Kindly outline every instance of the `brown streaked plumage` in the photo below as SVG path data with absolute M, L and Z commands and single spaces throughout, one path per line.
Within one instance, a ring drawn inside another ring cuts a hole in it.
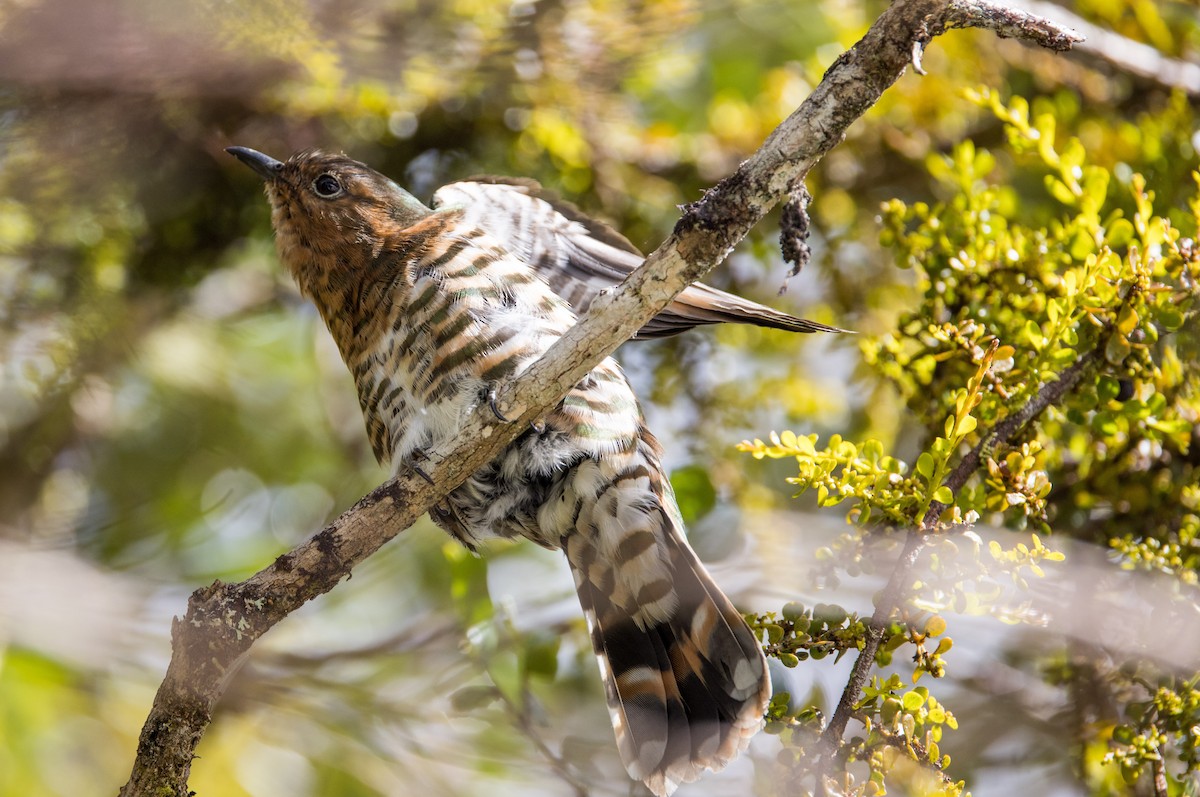
M 706 770 L 720 769 L 743 750 L 760 726 L 770 691 L 765 659 L 757 639 L 690 549 L 654 436 L 645 428 L 637 401 L 618 365 L 610 357 L 599 364 L 545 418 L 544 426 L 526 431 L 500 455 L 447 497 L 447 511 L 433 520 L 469 547 L 488 537 L 522 537 L 565 552 L 589 626 L 621 757 L 629 773 L 662 797 Z M 462 207 L 429 210 L 381 174 L 345 157 L 304 151 L 282 164 L 250 149 L 229 150 L 265 178 L 280 258 L 318 308 L 353 375 L 375 454 L 395 471 L 457 438 L 463 419 L 482 404 L 496 384 L 521 372 L 575 323 L 576 315 L 524 258 L 506 248 Z

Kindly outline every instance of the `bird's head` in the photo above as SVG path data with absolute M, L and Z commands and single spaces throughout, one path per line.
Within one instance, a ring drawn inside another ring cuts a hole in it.
M 228 151 L 264 179 L 281 259 L 308 293 L 318 286 L 312 280 L 340 282 L 353 276 L 354 270 L 366 267 L 386 243 L 432 211 L 390 179 L 363 164 L 342 155 L 332 155 L 316 150 L 301 151 L 282 162 L 255 150 L 243 147 L 228 147 Z

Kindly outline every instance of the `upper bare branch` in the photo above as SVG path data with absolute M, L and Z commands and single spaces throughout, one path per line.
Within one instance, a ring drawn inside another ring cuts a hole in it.
M 1087 39 L 1080 42 L 1079 52 L 1091 59 L 1106 63 L 1121 71 L 1153 82 L 1169 89 L 1181 89 L 1193 98 L 1200 97 L 1200 64 L 1170 57 L 1151 45 L 1139 42 L 1092 23 L 1063 7 L 1044 0 L 1024 0 L 1023 4 L 1034 12 L 1063 20 L 1082 33 Z

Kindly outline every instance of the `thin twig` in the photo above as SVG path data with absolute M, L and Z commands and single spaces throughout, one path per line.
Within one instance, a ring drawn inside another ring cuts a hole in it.
M 559 778 L 570 787 L 576 797 L 587 797 L 589 789 L 574 773 L 569 763 L 561 756 L 553 751 L 542 738 L 534 724 L 526 705 L 516 705 L 503 690 L 497 687 L 497 692 L 518 729 L 529 740 Z M 527 704 L 531 697 L 527 686 L 522 685 L 522 703 Z
M 328 651 L 319 654 L 309 655 L 292 652 L 275 652 L 273 659 L 278 665 L 289 668 L 307 667 L 314 668 L 337 661 L 368 659 L 384 654 L 407 653 L 421 648 L 436 639 L 461 632 L 462 625 L 455 621 L 442 621 L 435 623 L 431 621 L 402 629 L 396 633 L 367 645 Z
M 559 778 L 568 786 L 577 797 L 588 797 L 589 791 L 588 786 L 578 778 L 565 758 L 552 750 L 535 727 L 534 722 L 529 710 L 529 704 L 533 697 L 528 685 L 528 676 L 524 675 L 520 686 L 521 694 L 520 702 L 515 701 L 501 688 L 493 683 L 496 694 L 519 731 L 529 740 Z M 509 624 L 502 623 L 497 626 L 503 645 L 514 646 L 520 643 Z M 490 674 L 487 660 L 481 652 L 471 657 L 481 669 Z
M 1122 72 L 1132 74 L 1168 89 L 1181 89 L 1193 98 L 1200 97 L 1200 64 L 1170 57 L 1151 45 L 1136 41 L 1090 22 L 1062 6 L 1043 0 L 1022 0 L 1022 4 L 1034 13 L 1062 21 L 1087 37 L 1077 49 L 1081 56 L 1107 64 Z
M 1153 776 L 1153 785 L 1155 797 L 1169 797 L 1169 792 L 1165 761 L 1164 757 L 1160 751 L 1158 756 L 1151 761 Z

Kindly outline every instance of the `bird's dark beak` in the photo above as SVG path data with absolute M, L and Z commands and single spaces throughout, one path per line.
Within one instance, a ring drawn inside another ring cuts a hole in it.
M 284 167 L 283 163 L 253 149 L 237 146 L 227 147 L 225 151 L 234 156 L 266 180 L 271 181 L 277 179 L 280 171 Z

